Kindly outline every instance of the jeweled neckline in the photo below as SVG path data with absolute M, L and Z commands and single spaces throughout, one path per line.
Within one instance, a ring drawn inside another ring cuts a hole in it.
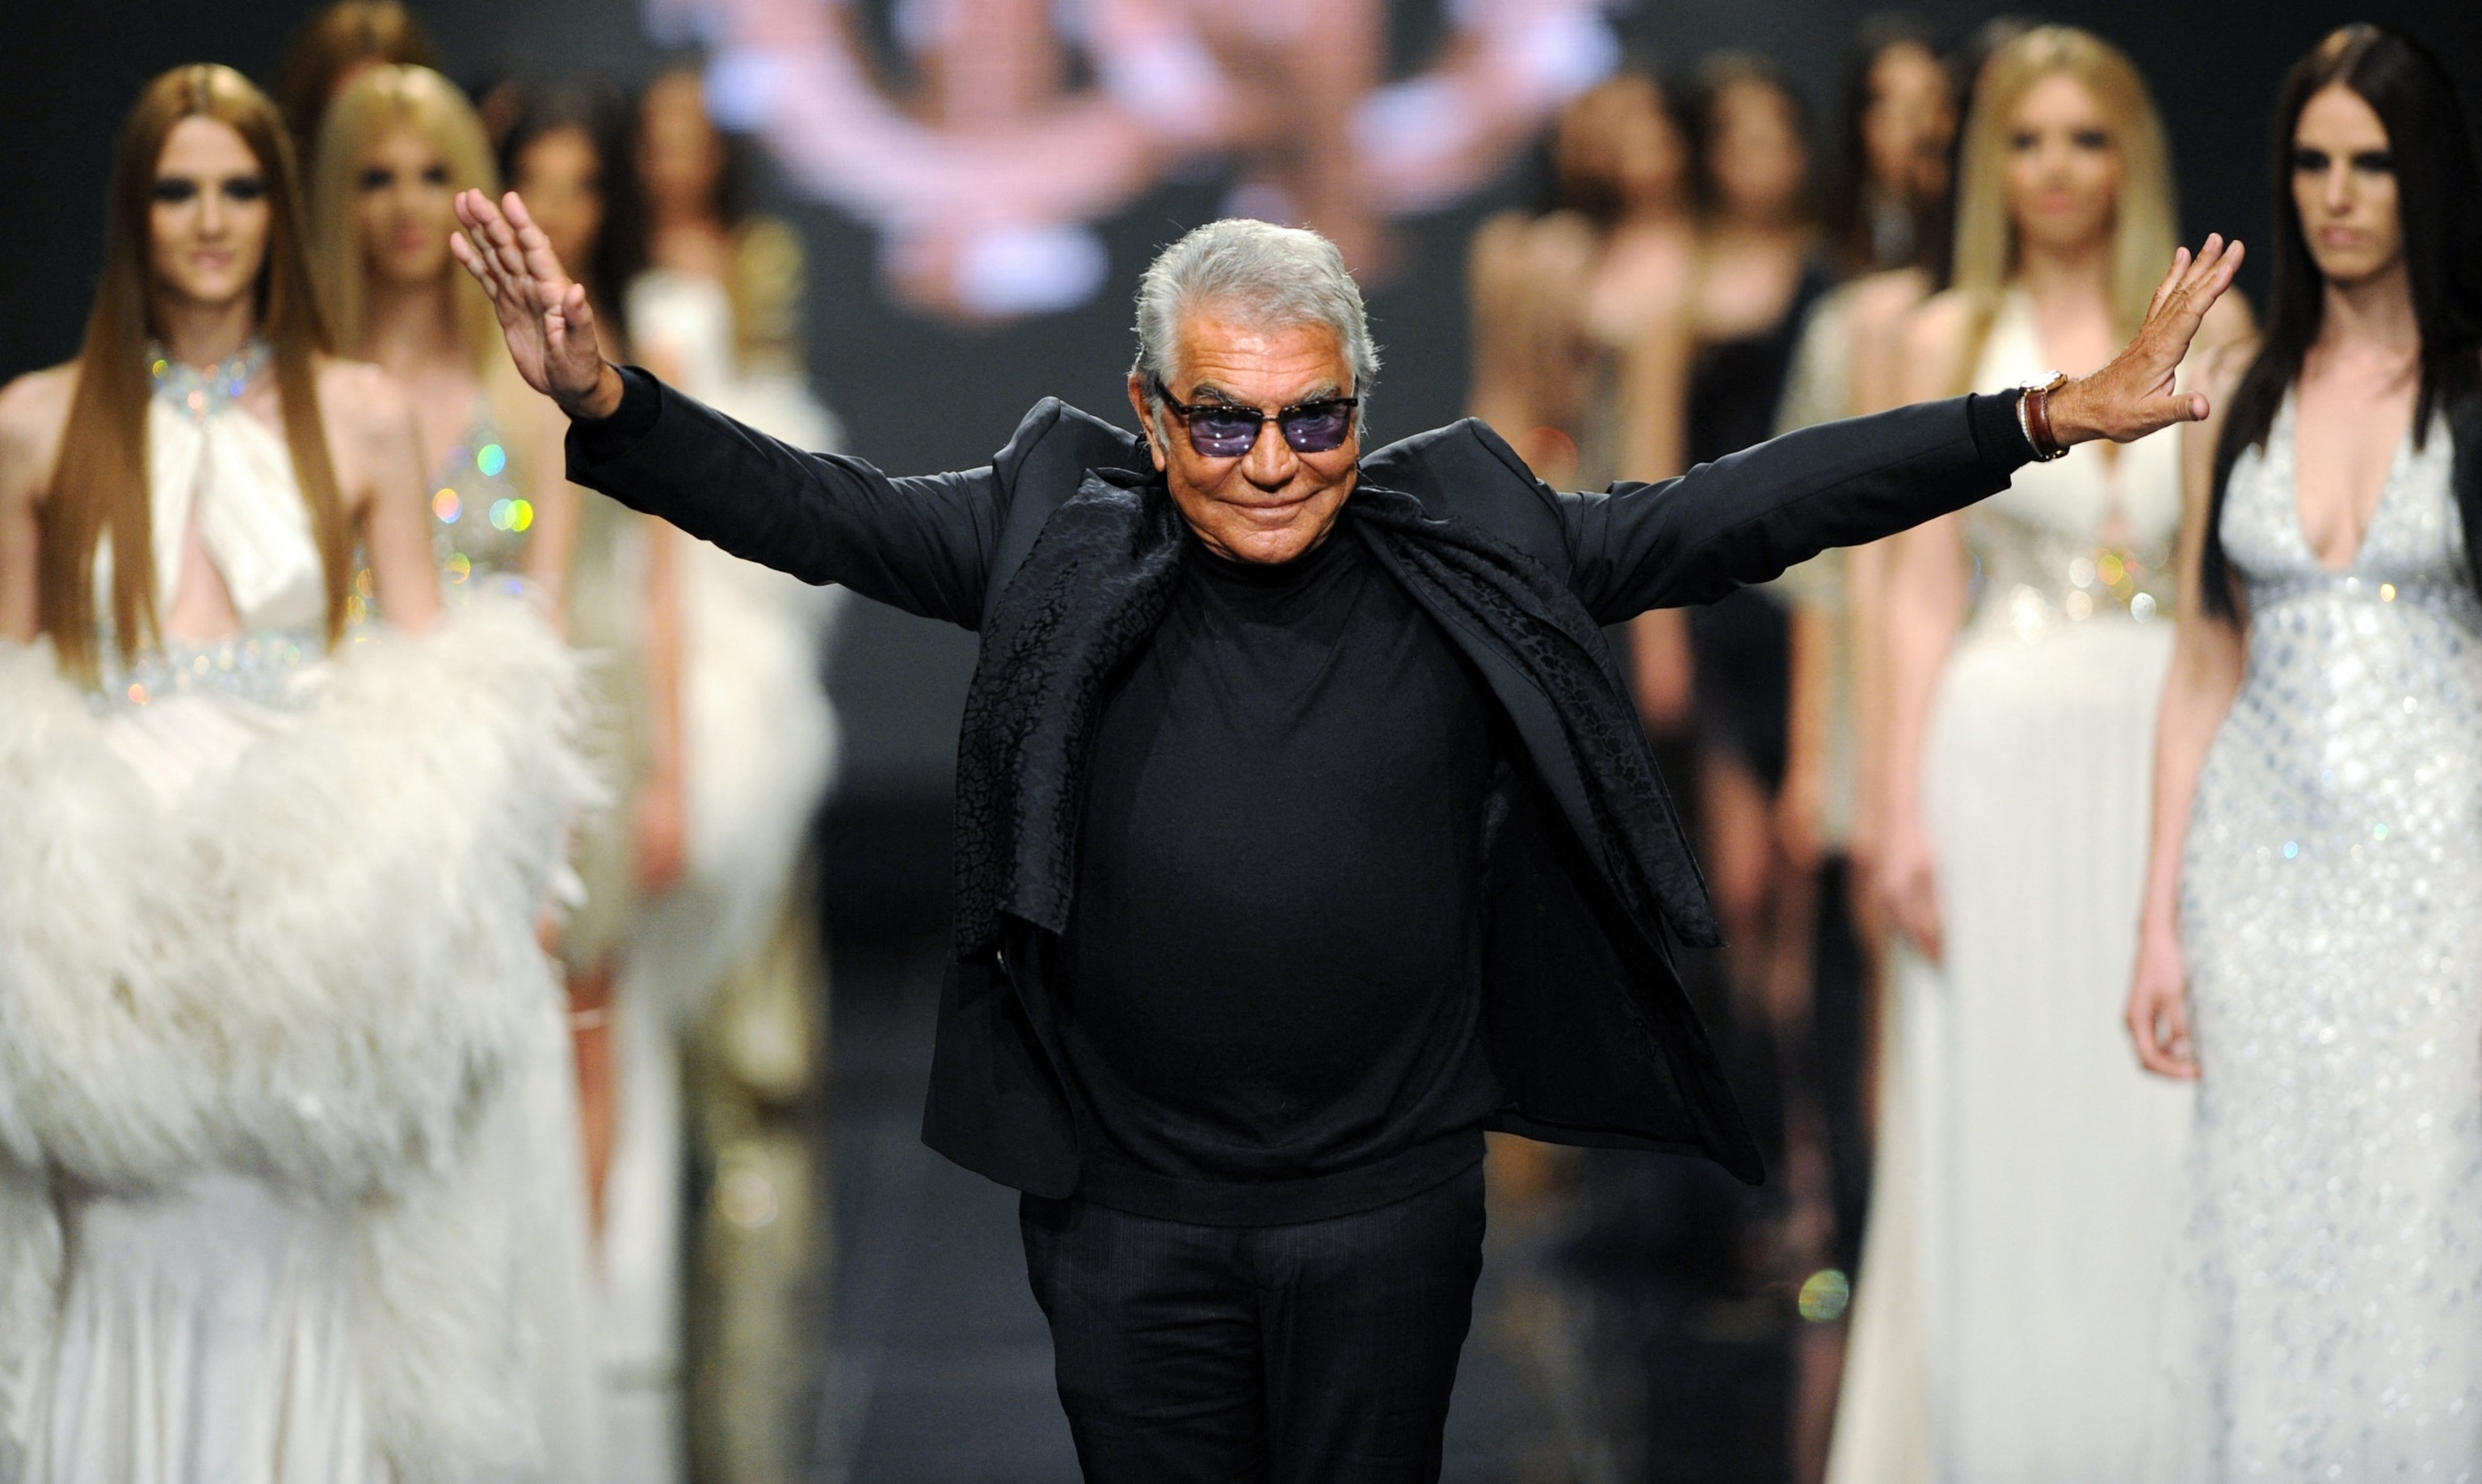
M 241 400 L 272 360 L 272 347 L 263 339 L 253 338 L 240 353 L 202 369 L 173 360 L 159 342 L 148 343 L 148 367 L 155 394 L 196 420 Z

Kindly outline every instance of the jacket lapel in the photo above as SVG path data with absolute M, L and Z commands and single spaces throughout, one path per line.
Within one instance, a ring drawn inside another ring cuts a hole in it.
M 985 954 L 997 947 L 1003 913 L 1053 933 L 1065 932 L 1073 890 L 1075 846 L 1085 767 L 1106 685 L 1159 623 L 1177 580 L 1184 547 L 1177 513 L 1161 488 L 1116 471 L 1086 474 L 1075 494 L 1053 512 L 985 624 L 980 659 L 967 695 L 961 733 L 957 786 L 957 951 L 961 958 Z

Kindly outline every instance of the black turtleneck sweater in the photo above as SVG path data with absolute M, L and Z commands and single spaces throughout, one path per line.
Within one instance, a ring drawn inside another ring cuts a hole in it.
M 1342 1215 L 1413 1194 L 1480 1158 L 1480 1126 L 1498 1099 L 1483 1043 L 1479 981 L 1482 819 L 1495 748 L 1483 686 L 1434 623 L 1378 565 L 1347 518 L 1310 554 L 1278 567 L 1232 563 L 1193 543 L 1170 613 L 1104 703 L 1086 788 L 1074 905 L 1060 953 L 1061 1033 L 1081 1126 L 1087 1198 L 1140 1214 L 1218 1225 L 1272 1225 Z

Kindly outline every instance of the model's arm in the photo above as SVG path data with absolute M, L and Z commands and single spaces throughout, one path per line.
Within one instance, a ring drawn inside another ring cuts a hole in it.
M 1967 570 L 1960 517 L 1950 516 L 1927 523 L 1895 539 L 1888 559 L 1883 670 L 1888 687 L 1880 757 L 1883 773 L 1878 782 L 1878 890 L 1893 921 L 1928 959 L 1939 961 L 1943 950 L 1936 856 L 1922 809 L 1921 778 L 1930 718 L 1941 676 L 1967 609 Z
M 392 625 L 415 632 L 427 627 L 440 610 L 439 584 L 433 559 L 418 435 L 409 402 L 395 380 L 373 365 L 324 360 L 319 374 L 322 413 L 348 515 L 360 529 L 382 613 Z
M 520 567 L 550 622 L 564 635 L 568 630 L 567 597 L 583 518 L 584 491 L 565 477 L 565 421 L 554 407 L 539 398 L 527 397 L 515 405 L 521 409 L 526 496 L 533 508 L 533 521 Z
M 1848 554 L 1845 570 L 1844 618 L 1851 674 L 1857 791 L 1848 840 L 1858 882 L 1875 882 L 1884 813 L 1880 783 L 1885 771 L 1887 593 L 1889 542 L 1855 547 Z M 1852 391 L 1855 415 L 1877 413 L 1904 404 L 1903 366 L 1907 328 L 1932 286 L 1926 274 L 1901 269 L 1869 281 L 1857 297 L 1852 342 Z
M 1534 424 L 1529 327 L 1527 323 L 1525 242 L 1531 224 L 1519 213 L 1503 211 L 1488 220 L 1476 230 L 1468 251 L 1467 277 L 1472 354 L 1468 412 L 1491 424 L 1514 444 Z
M 688 863 L 689 828 L 686 763 L 687 734 L 683 688 L 685 641 L 681 537 L 659 521 L 647 522 L 643 656 L 647 699 L 647 751 L 644 782 L 635 798 L 632 844 L 633 869 L 639 889 L 649 897 L 668 893 L 679 883 Z
M 1664 484 L 1616 487 L 1608 495 L 1570 495 L 1565 506 L 1579 594 L 1601 622 L 1617 622 L 1657 605 L 1712 601 L 1740 585 L 1767 580 L 1828 546 L 1857 544 L 1893 535 L 1997 491 L 2030 454 L 2013 394 L 1948 399 L 1810 429 L 1774 439 Z M 2182 249 L 2156 293 L 2144 327 L 2119 357 L 2096 374 L 2071 382 L 2050 398 L 2050 422 L 2064 445 L 2104 437 L 2123 442 L 2207 413 L 2205 396 L 2178 391 L 2173 379 L 2209 309 L 2229 285 L 2242 251 L 2212 236 L 2195 260 Z
M 1658 482 L 1680 474 L 1684 459 L 1689 369 L 1696 344 L 1684 277 L 1670 301 L 1659 305 L 1621 355 L 1619 386 L 1623 431 L 1621 476 L 1630 481 Z M 1635 697 L 1649 728 L 1666 733 L 1687 723 L 1695 696 L 1694 657 L 1685 616 L 1673 607 L 1651 607 L 1629 622 Z
M 1853 549 L 1839 563 L 1826 555 L 1788 570 L 1778 586 L 1789 606 L 1789 706 L 1784 775 L 1775 805 L 1776 835 L 1788 860 L 1803 870 L 1814 866 L 1825 855 L 1837 670 L 1847 662 L 1838 638 L 1844 605 L 1842 572 L 1861 552 Z M 1912 277 L 1900 271 L 1858 282 L 1814 308 L 1805 329 L 1779 416 L 1780 432 L 1856 415 L 1854 342 L 1863 331 L 1862 310 L 1884 279 Z
M 0 391 L 0 641 L 30 643 L 37 637 L 40 623 L 40 505 L 51 479 L 75 384 L 73 364 L 21 376 Z
M 641 372 L 624 373 L 604 360 L 585 291 L 568 277 L 513 192 L 497 206 L 476 191 L 457 200 L 462 232 L 451 240 L 454 253 L 490 295 L 516 370 L 529 385 L 552 398 L 572 421 L 568 449 L 570 478 L 742 556 L 816 583 L 836 582 L 911 612 L 972 626 L 979 621 L 985 578 L 1001 519 L 1002 483 L 990 468 L 915 479 L 891 479 L 860 460 L 799 451 L 707 409 Z
M 2224 422 L 2220 413 L 2186 431 L 2183 446 L 2183 514 L 2178 556 L 2180 611 L 2156 725 L 2152 824 L 2135 969 L 2126 1018 L 2141 1065 L 2161 1075 L 2189 1080 L 2200 1073 L 2189 1033 L 2185 959 L 2178 941 L 2178 892 L 2185 835 L 2199 780 L 2211 745 L 2241 684 L 2246 656 L 2244 630 L 2232 621 L 2206 612 L 2199 583 L 2212 487 L 2214 451 Z M 2219 409 L 2248 362 L 2245 351 L 2236 350 L 2209 363 L 2206 380 Z
M 1943 955 L 1943 939 L 1936 855 L 1922 808 L 1921 781 L 1929 725 L 1939 683 L 1967 607 L 1967 551 L 1961 518 L 1949 516 L 1902 534 L 1886 544 L 1881 672 L 1887 688 L 1876 784 L 1879 836 L 1874 888 L 1895 927 L 1934 963 Z M 1941 296 L 1908 324 L 1900 390 L 1914 396 L 1934 395 L 1958 382 L 1967 353 L 1968 309 L 1955 296 Z

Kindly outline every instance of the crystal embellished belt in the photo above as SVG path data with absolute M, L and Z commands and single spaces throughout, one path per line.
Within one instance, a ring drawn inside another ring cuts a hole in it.
M 91 699 L 97 710 L 146 704 L 174 695 L 206 694 L 228 696 L 281 709 L 296 709 L 307 702 L 307 670 L 326 657 L 326 647 L 316 631 L 265 629 L 201 645 L 172 644 L 142 652 L 123 665 L 108 637 L 101 640 L 106 658 L 101 675 L 101 687 Z
M 2099 616 L 2122 615 L 2140 623 L 2151 622 L 2170 604 L 2169 572 L 2126 547 L 2072 547 L 2067 543 L 2044 543 L 2045 550 L 1983 554 L 1975 626 L 2000 626 L 2025 642 Z

